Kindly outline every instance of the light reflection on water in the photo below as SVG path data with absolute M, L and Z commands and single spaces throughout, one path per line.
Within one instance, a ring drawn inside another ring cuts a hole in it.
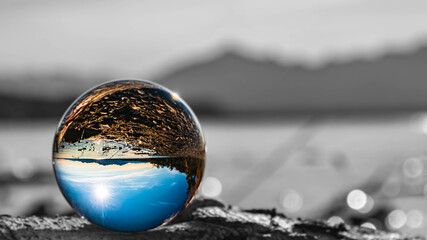
M 303 208 L 290 216 L 300 216 L 304 218 L 318 216 L 328 207 L 340 204 L 346 205 L 346 198 L 337 200 L 337 196 L 346 195 L 353 189 L 361 189 L 375 199 L 374 212 L 376 207 L 386 204 L 390 207 L 388 214 L 395 209 L 402 209 L 407 216 L 407 223 L 397 230 L 412 233 L 427 234 L 423 228 L 427 214 L 427 206 L 425 198 L 427 194 L 427 184 L 418 182 L 427 173 L 425 168 L 421 173 L 417 167 L 420 159 L 423 166 L 427 168 L 427 163 L 424 159 L 427 153 L 427 135 L 423 132 L 424 115 L 411 115 L 406 117 L 362 118 L 349 118 L 345 119 L 335 118 L 324 120 L 316 126 L 318 130 L 311 141 L 309 146 L 296 154 L 290 159 L 274 174 L 265 177 L 265 183 L 240 204 L 245 208 L 270 208 L 275 207 L 280 211 L 285 211 L 279 199 L 284 189 L 293 189 L 299 193 L 303 199 Z M 300 120 L 254 121 L 226 121 L 209 119 L 202 122 L 208 145 L 206 176 L 213 176 L 221 182 L 221 192 L 219 196 L 227 203 L 233 204 L 230 194 L 235 184 L 260 161 L 265 161 L 267 156 L 282 142 L 289 140 L 291 135 L 298 131 Z M 32 123 L 1 124 L 0 129 L 0 172 L 11 168 L 9 159 L 27 159 L 31 160 L 34 171 L 51 172 L 51 142 L 56 123 Z M 0 200 L 10 204 L 0 204 L 3 213 L 20 214 L 29 209 L 24 207 L 31 202 L 44 201 L 47 196 L 57 195 L 56 184 L 42 189 L 43 194 L 32 194 L 33 198 L 28 198 L 29 192 L 34 191 L 34 185 L 21 190 L 7 190 L 9 198 L 0 193 Z M 366 182 L 372 183 L 376 180 L 382 181 L 376 195 L 364 190 Z M 408 186 L 412 184 L 420 184 L 421 188 L 419 196 L 405 197 L 410 192 Z M 338 215 L 347 222 L 348 213 L 344 212 L 344 216 Z M 377 169 L 382 169 L 384 174 L 375 174 Z M 26 151 L 22 151 L 22 146 L 27 146 Z M 377 201 L 378 194 L 383 197 Z M 20 204 L 24 199 L 29 202 Z M 418 223 L 424 218 L 423 225 Z M 412 158 L 419 159 L 415 160 L 404 161 Z

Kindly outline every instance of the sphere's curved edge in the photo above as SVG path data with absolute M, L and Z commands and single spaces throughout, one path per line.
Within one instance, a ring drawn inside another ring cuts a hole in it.
M 54 173 L 61 191 L 67 201 L 78 213 L 97 225 L 116 231 L 137 232 L 164 225 L 176 217 L 193 199 L 200 185 L 204 173 L 206 153 L 206 142 L 199 121 L 190 107 L 178 96 L 170 90 L 156 83 L 139 79 L 119 79 L 100 84 L 83 93 L 71 104 L 62 117 L 56 131 L 54 140 L 52 159 Z

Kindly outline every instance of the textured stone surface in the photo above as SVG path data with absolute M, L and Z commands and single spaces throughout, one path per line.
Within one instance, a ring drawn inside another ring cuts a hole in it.
M 0 216 L 0 239 L 76 239 L 80 240 L 87 239 L 267 239 L 315 239 L 319 240 L 326 239 L 415 239 L 426 239 L 419 237 L 405 237 L 395 233 L 388 233 L 364 228 L 354 227 L 342 224 L 332 226 L 323 222 L 294 219 L 290 219 L 274 210 L 242 210 L 238 208 L 228 206 L 218 201 L 211 199 L 195 199 L 182 213 L 169 224 L 146 232 L 134 233 L 126 233 L 114 232 L 100 228 L 79 217 L 59 216 L 55 218 L 41 217 L 20 217 Z

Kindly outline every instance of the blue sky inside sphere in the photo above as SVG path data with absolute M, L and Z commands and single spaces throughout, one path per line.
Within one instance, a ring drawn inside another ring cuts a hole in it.
M 63 193 L 69 202 L 78 212 L 91 221 L 101 226 L 118 231 L 142 231 L 156 227 L 173 217 L 183 208 L 188 197 L 187 192 L 188 186 L 185 173 L 181 173 L 177 170 L 164 167 L 157 168 L 149 162 L 138 162 L 124 161 L 119 165 L 113 160 L 111 164 L 99 164 L 93 161 L 89 163 L 84 162 L 80 159 L 55 159 L 56 176 Z M 104 162 L 110 160 L 99 160 Z

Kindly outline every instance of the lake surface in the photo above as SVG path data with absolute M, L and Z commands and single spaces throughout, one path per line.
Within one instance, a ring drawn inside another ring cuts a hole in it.
M 427 147 L 427 115 L 422 113 L 376 116 L 314 117 L 263 119 L 201 119 L 201 123 L 207 142 L 207 156 L 205 178 L 200 193 L 209 196 L 217 196 L 231 204 L 237 204 L 245 208 L 276 208 L 287 215 L 314 218 L 325 217 L 336 213 L 343 217 L 351 215 L 353 210 L 348 209 L 346 199 L 348 193 L 355 189 L 361 189 L 376 201 L 373 210 L 387 205 L 387 211 L 398 209 L 406 213 L 415 210 L 423 214 L 423 225 L 427 220 L 427 202 L 424 195 Z M 0 172 L 9 172 L 23 179 L 35 171 L 44 171 L 52 174 L 51 155 L 53 136 L 57 122 L 5 122 L 0 125 Z M 16 199 L 25 199 L 32 186 L 25 190 L 9 191 L 8 197 L 0 197 L 0 212 L 19 215 L 25 207 L 30 201 Z M 59 212 L 67 205 L 53 185 L 43 188 L 47 196 L 56 196 L 54 202 Z M 397 230 L 415 233 L 427 233 L 417 224 L 405 224 Z M 412 170 L 409 159 L 415 159 L 419 167 L 421 162 L 422 173 L 418 175 L 406 174 Z M 44 201 L 49 197 L 36 196 L 30 202 Z M 387 194 L 389 185 L 396 194 Z

